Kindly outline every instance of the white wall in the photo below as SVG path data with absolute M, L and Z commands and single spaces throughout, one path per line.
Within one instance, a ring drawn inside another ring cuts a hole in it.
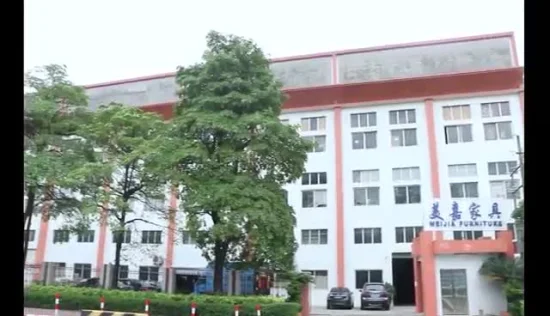
M 411 244 L 395 244 L 395 227 L 422 226 L 424 211 L 429 209 L 432 202 L 430 166 L 426 120 L 423 102 L 342 108 L 343 185 L 345 248 L 345 286 L 353 289 L 355 285 L 355 270 L 382 269 L 385 282 L 392 282 L 392 252 L 410 252 Z M 517 94 L 477 98 L 467 98 L 451 100 L 435 100 L 434 105 L 435 128 L 438 153 L 441 199 L 450 199 L 449 179 L 447 175 L 448 164 L 477 163 L 480 197 L 489 196 L 489 180 L 496 179 L 508 180 L 509 176 L 488 176 L 487 162 L 517 160 L 515 139 L 510 140 L 486 142 L 484 138 L 480 106 L 482 102 L 510 101 L 514 131 L 523 137 L 523 121 Z M 307 112 L 284 112 L 280 119 L 288 119 L 290 124 L 300 124 L 300 118 L 326 116 L 326 128 L 324 132 L 301 132 L 302 136 L 317 135 L 326 135 L 326 151 L 321 153 L 309 153 L 305 172 L 327 172 L 327 185 L 302 186 L 300 180 L 285 186 L 288 193 L 289 204 L 293 206 L 297 216 L 296 239 L 300 242 L 302 229 L 328 229 L 328 245 L 300 245 L 296 258 L 297 267 L 302 270 L 328 270 L 328 288 L 312 290 L 312 305 L 325 305 L 327 290 L 336 285 L 336 217 L 334 129 L 333 109 Z M 472 116 L 474 143 L 445 145 L 444 124 L 442 120 L 442 106 L 470 103 Z M 59 225 L 53 220 L 49 229 L 46 261 L 66 262 L 68 266 L 74 263 L 91 263 L 95 267 L 99 228 L 95 228 L 96 234 L 95 242 L 88 244 L 76 243 L 76 236 L 67 244 L 53 244 L 53 230 Z M 395 205 L 393 192 L 392 169 L 398 167 L 420 167 L 422 204 Z M 353 195 L 352 170 L 380 169 L 380 206 L 354 206 Z M 404 126 L 417 128 L 417 146 L 395 148 L 390 146 L 390 130 L 400 126 L 389 126 L 389 110 L 416 109 L 416 123 Z M 361 128 L 351 128 L 350 113 L 377 112 L 377 149 L 352 150 L 351 132 Z M 197 268 L 206 266 L 206 261 L 195 246 L 181 244 L 181 235 L 176 234 L 178 240 L 174 246 L 174 267 L 190 267 Z M 327 207 L 302 209 L 302 189 L 327 188 Z M 354 244 L 353 228 L 371 228 L 382 227 L 382 244 Z M 166 256 L 166 244 L 152 247 L 147 246 L 147 251 L 137 250 L 131 253 L 136 265 L 150 265 L 152 254 Z M 111 232 L 107 232 L 105 264 L 115 259 Z M 137 223 L 136 230 L 159 230 L 149 224 Z M 164 226 L 168 225 L 166 218 L 151 219 Z M 38 239 L 39 219 L 32 221 Z M 139 244 L 140 236 L 134 233 L 133 240 Z M 178 225 L 185 219 L 178 216 Z M 452 233 L 446 233 L 446 238 L 452 238 Z M 36 247 L 36 241 L 29 246 Z M 489 237 L 493 233 L 485 232 Z
M 484 260 L 489 256 L 479 255 L 442 255 L 436 257 L 436 281 L 437 293 L 438 315 L 442 315 L 441 290 L 440 273 L 440 269 L 466 269 L 468 294 L 469 315 L 479 315 L 479 311 L 483 310 L 485 314 L 500 315 L 500 311 L 507 311 L 507 303 L 501 286 L 494 282 L 480 275 L 478 271 Z

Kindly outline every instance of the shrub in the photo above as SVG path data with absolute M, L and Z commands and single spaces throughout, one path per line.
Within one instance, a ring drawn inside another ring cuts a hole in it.
M 191 302 L 197 302 L 197 315 L 210 316 L 232 316 L 235 304 L 241 305 L 241 316 L 256 315 L 255 306 L 259 303 L 262 307 L 262 316 L 294 316 L 300 311 L 300 305 L 293 303 L 285 303 L 278 298 L 263 296 L 221 296 L 199 295 L 172 295 L 164 293 L 124 291 L 89 288 L 84 288 L 53 286 L 41 286 L 33 285 L 28 288 L 25 297 L 25 307 L 53 309 L 55 293 L 60 293 L 61 297 L 60 302 L 62 310 L 80 310 L 84 309 L 95 310 L 99 309 L 99 297 L 105 296 L 105 310 L 128 312 L 144 312 L 144 301 L 149 298 L 151 315 L 156 316 L 176 316 L 186 315 L 186 311 L 190 311 Z

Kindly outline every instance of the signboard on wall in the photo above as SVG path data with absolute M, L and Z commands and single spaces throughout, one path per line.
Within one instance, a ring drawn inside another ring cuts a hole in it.
M 507 230 L 507 222 L 509 221 L 512 210 L 510 201 L 499 199 L 473 199 L 471 200 L 452 200 L 434 201 L 428 210 L 424 213 L 424 230 L 439 231 L 464 231 L 468 230 L 485 231 L 494 231 Z

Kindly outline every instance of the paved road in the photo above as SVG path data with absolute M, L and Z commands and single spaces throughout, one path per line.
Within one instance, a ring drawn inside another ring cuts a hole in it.
M 314 316 L 357 316 L 361 315 L 374 316 L 415 316 L 422 315 L 415 312 L 413 307 L 406 306 L 406 307 L 399 306 L 397 307 L 392 307 L 391 311 L 369 310 L 360 310 L 357 306 L 352 310 L 328 310 L 324 307 L 313 307 L 311 315 Z
M 28 308 L 24 308 L 24 315 L 45 316 L 53 316 L 55 311 L 53 310 L 44 309 Z M 59 316 L 80 316 L 80 312 L 76 311 L 60 311 Z

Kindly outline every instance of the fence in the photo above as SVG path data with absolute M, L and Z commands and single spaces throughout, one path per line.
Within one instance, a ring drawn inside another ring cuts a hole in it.
M 53 285 L 74 285 L 86 280 L 87 286 L 98 287 L 105 287 L 105 283 L 107 272 L 114 273 L 114 267 L 111 265 L 105 265 L 103 269 L 92 268 L 90 264 L 83 264 L 71 266 L 66 266 L 60 263 L 47 263 L 42 265 L 26 265 L 24 271 L 24 284 L 28 285 L 35 283 Z M 121 265 L 119 269 L 119 280 L 123 280 L 128 279 L 141 281 L 152 288 L 156 287 L 161 288 L 164 281 L 164 269 L 156 267 L 141 267 L 138 269 L 128 269 L 128 266 Z

